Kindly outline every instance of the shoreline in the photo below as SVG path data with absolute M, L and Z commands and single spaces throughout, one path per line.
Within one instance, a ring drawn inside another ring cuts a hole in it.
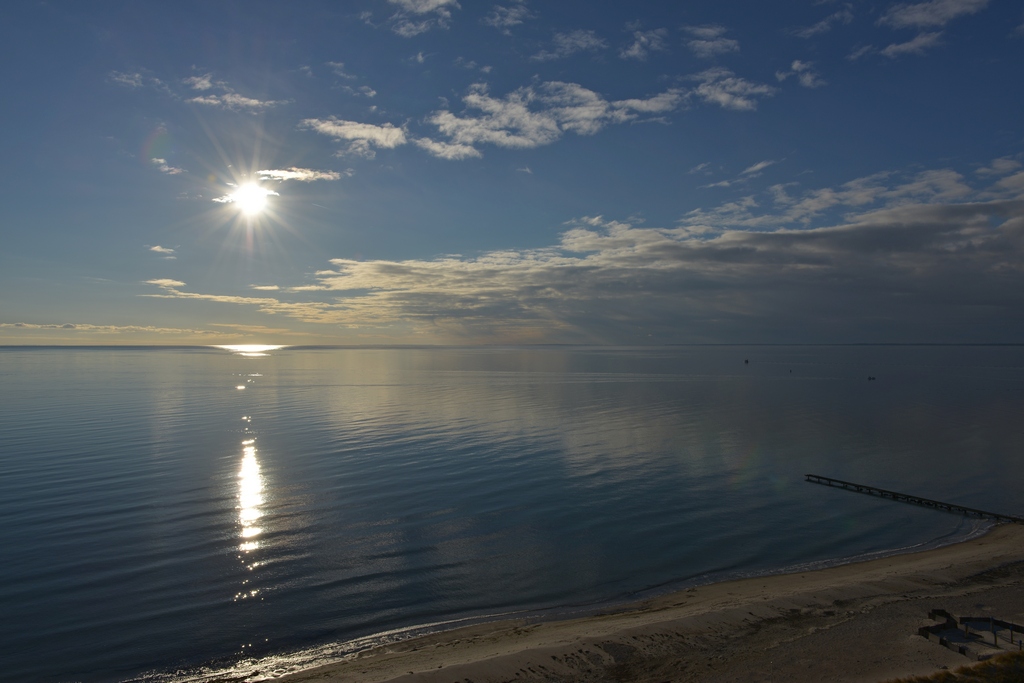
M 616 606 L 586 616 L 550 619 L 516 618 L 484 622 L 426 634 L 359 651 L 336 662 L 297 671 L 284 671 L 272 665 L 243 679 L 225 672 L 206 681 L 273 680 L 295 683 L 312 681 L 429 683 L 562 680 L 567 681 L 625 680 L 676 681 L 701 680 L 880 681 L 895 677 L 933 673 L 941 667 L 955 668 L 970 663 L 967 659 L 917 635 L 917 627 L 928 624 L 927 611 L 937 608 L 1020 621 L 1024 618 L 1024 525 L 1004 524 L 961 541 L 939 547 L 789 573 L 754 576 L 699 585 Z

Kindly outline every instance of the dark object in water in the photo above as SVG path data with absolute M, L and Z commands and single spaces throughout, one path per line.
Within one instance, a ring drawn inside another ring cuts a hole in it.
M 747 359 L 745 359 L 744 362 L 745 364 L 749 364 L 749 360 Z
M 868 381 L 875 381 L 876 379 L 876 377 L 872 376 L 868 376 Z

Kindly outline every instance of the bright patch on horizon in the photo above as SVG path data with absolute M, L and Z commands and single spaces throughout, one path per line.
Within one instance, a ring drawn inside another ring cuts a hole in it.
M 277 350 L 286 347 L 282 345 L 240 344 L 242 345 L 218 345 L 214 348 L 220 348 L 245 357 L 257 357 L 266 356 L 267 352 Z M 237 387 L 243 389 L 244 385 Z M 258 374 L 253 376 L 263 376 Z

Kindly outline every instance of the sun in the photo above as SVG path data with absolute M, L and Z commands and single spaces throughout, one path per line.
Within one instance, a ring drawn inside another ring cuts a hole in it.
M 247 183 L 238 187 L 238 189 L 229 196 L 231 200 L 238 208 L 243 213 L 249 216 L 256 216 L 262 213 L 267 207 L 267 199 L 268 195 L 277 193 L 265 189 L 256 183 Z
M 251 251 L 260 247 L 256 244 L 265 240 L 276 240 L 275 236 L 282 228 L 289 232 L 293 231 L 286 219 L 289 206 L 276 189 L 279 180 L 261 178 L 259 171 L 245 171 L 245 164 L 228 164 L 224 173 L 218 177 L 213 172 L 208 176 L 209 190 L 216 193 L 211 199 L 216 209 L 211 208 L 216 218 L 215 225 L 219 228 L 229 228 L 228 237 L 233 240 L 243 239 L 245 249 Z M 261 168 L 254 161 L 251 168 Z

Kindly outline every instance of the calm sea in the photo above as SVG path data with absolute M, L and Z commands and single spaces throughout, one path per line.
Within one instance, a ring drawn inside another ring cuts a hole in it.
M 1024 516 L 1024 347 L 729 347 L 579 348 L 280 349 L 253 356 L 212 348 L 2 348 L 0 359 L 0 678 L 13 681 L 201 680 L 210 670 L 232 669 L 253 679 L 331 658 L 373 642 L 503 614 L 557 615 L 587 610 L 692 583 L 952 541 L 978 530 L 978 521 L 805 483 L 802 474 L 815 473 Z

